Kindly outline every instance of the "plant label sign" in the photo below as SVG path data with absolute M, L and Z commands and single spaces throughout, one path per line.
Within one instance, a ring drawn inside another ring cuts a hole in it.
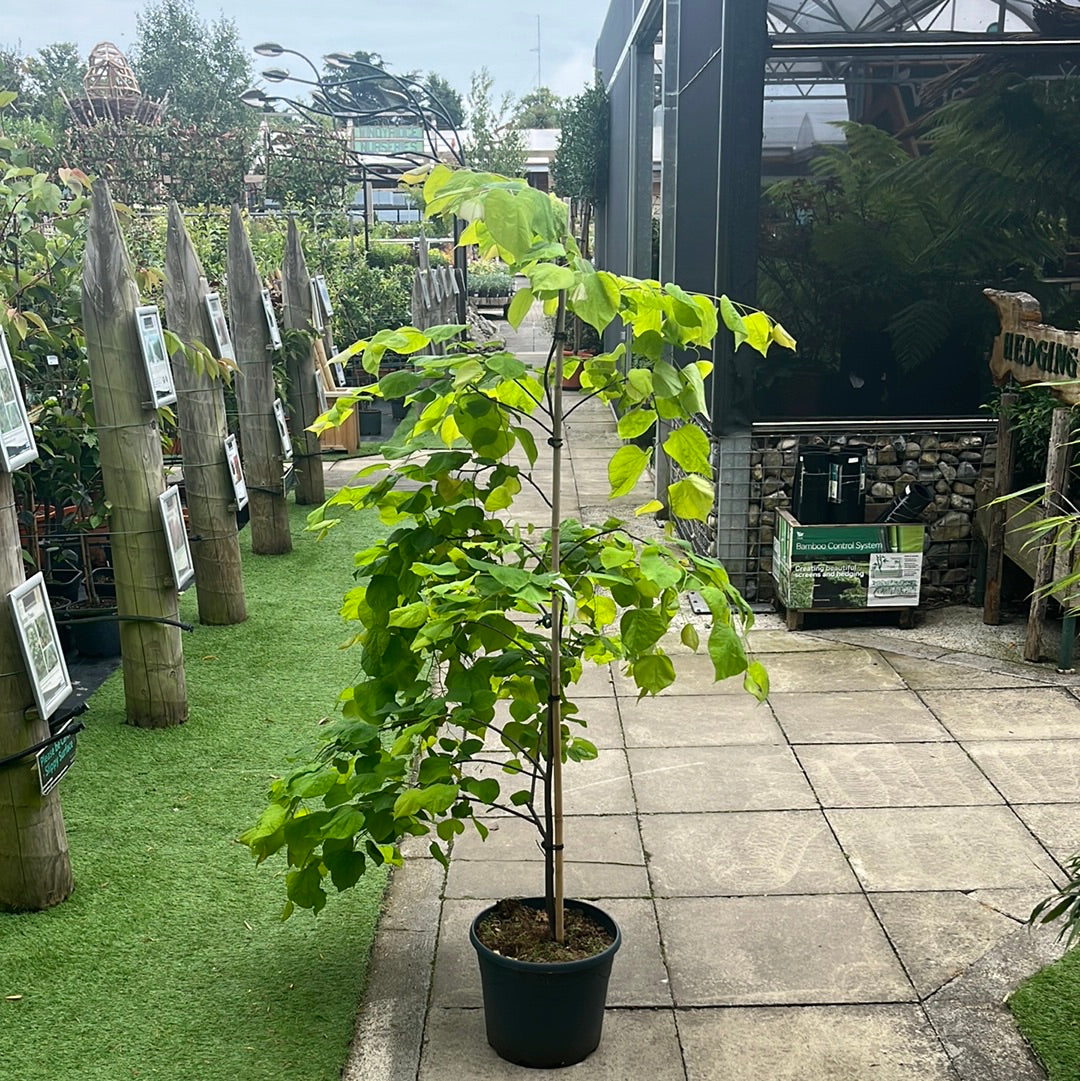
M 1001 332 L 994 340 L 989 367 L 996 385 L 1003 385 L 1010 377 L 1020 384 L 1044 383 L 1057 384 L 1048 388 L 1062 403 L 1072 406 L 1080 404 L 1080 385 L 1076 382 L 1080 364 L 1080 331 L 1067 331 L 1041 322 L 1041 309 L 1038 299 L 1025 292 L 1011 293 L 985 288 L 982 292 L 998 311 Z
M 35 755 L 41 795 L 47 795 L 68 771 L 73 763 L 76 751 L 76 737 L 74 732 L 62 732 L 59 737 Z

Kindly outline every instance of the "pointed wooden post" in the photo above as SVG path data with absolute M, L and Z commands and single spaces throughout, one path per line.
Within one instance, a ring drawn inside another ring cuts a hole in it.
M 283 483 L 284 456 L 273 408 L 276 396 L 270 332 L 262 300 L 262 285 L 239 207 L 234 204 L 231 211 L 228 245 L 229 304 L 234 348 L 239 371 L 235 384 L 239 426 L 249 500 L 252 551 L 256 554 L 283 554 L 292 551 L 291 531 Z
M 235 498 L 225 451 L 227 431 L 222 378 L 197 371 L 180 350 L 171 357 L 177 396 L 178 429 L 183 456 L 183 468 L 200 622 L 211 625 L 231 625 L 247 619 L 236 520 Z M 169 329 L 186 343 L 201 342 L 217 355 L 211 323 L 204 299 L 210 290 L 176 202 L 170 203 L 167 232 L 165 302 Z
M 290 352 L 287 358 L 287 371 L 290 387 L 290 430 L 293 442 L 296 478 L 296 504 L 301 505 L 318 505 L 325 501 L 325 487 L 320 447 L 318 437 L 305 429 L 321 414 L 313 346 L 305 350 Z M 294 218 L 289 220 L 282 279 L 285 327 L 313 333 L 310 279 Z
M 142 727 L 164 727 L 185 722 L 189 713 L 179 627 L 146 620 L 178 618 L 178 597 L 172 575 L 157 498 L 164 489 L 161 435 L 141 355 L 134 311 L 140 298 L 106 182 L 99 179 L 94 186 L 82 280 L 84 325 L 105 494 L 111 505 L 112 551 L 119 615 L 145 617 L 139 621 L 120 621 L 127 722 Z
M 66 835 L 57 791 L 42 796 L 33 757 L 0 768 L 0 911 L 38 911 L 63 901 L 72 891 L 73 883 Z M 11 475 L 0 471 L 0 758 L 20 753 L 49 736 L 49 723 L 36 713 L 32 691 L 14 628 L 9 592 L 25 580 Z

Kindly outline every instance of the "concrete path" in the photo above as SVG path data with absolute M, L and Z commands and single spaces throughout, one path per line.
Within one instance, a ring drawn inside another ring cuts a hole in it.
M 601 1081 L 1035 1081 L 1043 1076 L 1002 1003 L 1010 988 L 1057 954 L 1053 934 L 1027 932 L 1022 923 L 1066 858 L 1080 847 L 1080 701 L 1070 681 L 1041 669 L 934 654 L 889 638 L 884 649 L 842 641 L 842 634 L 753 631 L 752 646 L 771 674 L 769 703 L 758 705 L 734 681 L 715 685 L 707 656 L 678 651 L 676 692 L 639 702 L 629 681 L 613 668 L 588 672 L 577 695 L 600 759 L 567 767 L 567 891 L 599 902 L 621 925 L 625 945 L 615 961 L 603 1042 L 591 1059 L 565 1071 L 528 1071 L 499 1060 L 485 1042 L 478 973 L 466 928 L 478 909 L 501 896 L 542 893 L 542 864 L 534 836 L 517 819 L 494 820 L 487 844 L 470 834 L 456 844 L 448 874 L 416 844 L 390 886 L 345 1081 L 495 1081 L 554 1077 Z M 601 453 L 619 445 L 608 414 L 586 406 L 573 417 L 568 450 L 569 514 L 607 515 Z

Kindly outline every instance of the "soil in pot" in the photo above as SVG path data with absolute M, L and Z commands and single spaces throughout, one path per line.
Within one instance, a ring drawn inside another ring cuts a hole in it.
M 565 941 L 561 945 L 552 939 L 546 910 L 524 904 L 520 899 L 511 898 L 500 901 L 477 926 L 477 936 L 486 947 L 506 957 L 529 962 L 543 963 L 575 961 L 600 953 L 614 942 L 614 935 L 581 909 L 565 908 Z

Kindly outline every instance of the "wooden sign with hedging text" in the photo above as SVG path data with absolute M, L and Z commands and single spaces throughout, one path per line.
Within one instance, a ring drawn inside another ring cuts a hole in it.
M 1026 292 L 1011 293 L 985 288 L 983 293 L 998 311 L 1001 331 L 994 341 L 990 361 L 990 368 L 996 385 L 1002 385 L 1010 378 L 1023 385 L 1038 383 L 1055 384 L 1049 388 L 1059 400 L 1068 405 L 1080 405 L 1080 383 L 1077 379 L 1080 362 L 1080 332 L 1065 330 L 1041 323 L 1041 309 L 1037 299 Z

